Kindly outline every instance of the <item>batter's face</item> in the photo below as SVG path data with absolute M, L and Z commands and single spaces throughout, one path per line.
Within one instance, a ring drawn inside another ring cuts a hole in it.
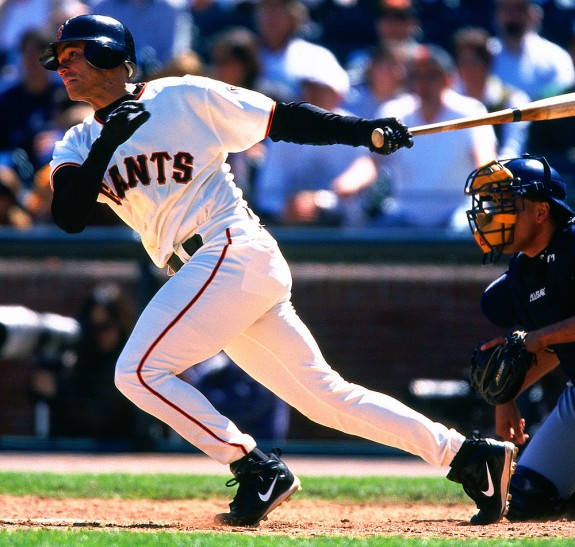
M 57 53 L 59 64 L 57 71 L 62 80 L 70 99 L 74 101 L 83 101 L 88 103 L 96 110 L 106 106 L 125 94 L 126 77 L 125 70 L 122 66 L 109 70 L 104 70 L 96 68 L 87 61 L 84 55 L 84 49 L 85 43 L 81 41 L 58 44 Z

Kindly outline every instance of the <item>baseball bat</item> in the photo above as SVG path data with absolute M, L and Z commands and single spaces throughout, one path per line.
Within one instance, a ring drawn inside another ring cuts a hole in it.
M 469 117 L 413 127 L 409 129 L 413 136 L 423 135 L 469 128 L 485 125 L 493 125 L 525 121 L 539 121 L 569 117 L 575 115 L 575 92 L 573 92 L 531 102 L 519 107 L 508 108 L 474 117 Z M 379 127 L 372 131 L 372 142 L 375 147 L 380 148 L 384 145 L 384 133 Z

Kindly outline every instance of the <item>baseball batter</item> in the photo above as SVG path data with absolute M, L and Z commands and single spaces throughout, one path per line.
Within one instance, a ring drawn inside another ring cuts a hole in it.
M 467 181 L 475 207 L 468 213 L 477 241 L 486 253 L 511 254 L 508 270 L 488 287 L 482 297 L 481 304 L 484 315 L 495 325 L 508 330 L 519 328 L 526 331 L 525 348 L 536 355 L 536 365 L 529 369 L 522 386 L 524 391 L 550 371 L 561 365 L 569 380 L 556 405 L 524 449 L 511 482 L 510 520 L 527 520 L 557 516 L 573 505 L 569 498 L 575 493 L 575 467 L 572 462 L 575 451 L 575 389 L 572 383 L 575 379 L 575 213 L 566 201 L 566 185 L 561 175 L 542 158 L 523 155 L 472 173 Z M 528 439 L 525 422 L 516 403 L 512 401 L 496 406 L 496 432 L 506 439 L 524 446 Z M 500 337 L 482 345 L 485 350 L 502 341 Z
M 58 72 L 71 99 L 90 103 L 96 113 L 68 131 L 55 148 L 52 164 L 53 214 L 56 224 L 69 233 L 82 231 L 97 200 L 106 203 L 137 233 L 154 263 L 174 273 L 146 306 L 116 365 L 116 386 L 139 407 L 168 424 L 184 438 L 222 464 L 229 464 L 238 488 L 229 512 L 216 516 L 218 523 L 233 525 L 255 525 L 301 486 L 276 451 L 265 455 L 248 432 L 240 431 L 228 417 L 221 415 L 197 389 L 177 377 L 179 373 L 223 349 L 241 368 L 305 415 L 326 426 L 416 454 L 435 466 L 452 465 L 448 478 L 461 483 L 480 509 L 471 522 L 485 524 L 497 521 L 506 513 L 509 480 L 514 466 L 514 444 L 470 438 L 425 417 L 388 396 L 345 381 L 326 362 L 312 335 L 297 315 L 290 300 L 291 272 L 277 245 L 246 204 L 225 161 L 228 153 L 244 150 L 269 136 L 273 140 L 324 145 L 336 143 L 368 147 L 384 155 L 413 144 L 408 129 L 394 118 L 367 120 L 350 116 L 343 117 L 304 103 L 282 104 L 258 93 L 202 77 L 169 78 L 143 83 L 129 83 L 137 59 L 129 29 L 116 20 L 96 15 L 84 15 L 66 21 L 40 60 L 44 67 Z M 371 133 L 376 126 L 384 129 L 386 145 L 377 151 L 371 144 Z

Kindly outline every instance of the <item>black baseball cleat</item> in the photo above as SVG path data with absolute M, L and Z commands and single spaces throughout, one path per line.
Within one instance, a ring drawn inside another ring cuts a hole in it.
M 286 465 L 279 457 L 281 453 L 276 449 L 267 455 L 256 449 L 238 461 L 233 463 L 230 467 L 234 477 L 225 484 L 230 487 L 238 484 L 238 489 L 236 495 L 230 505 L 230 512 L 216 515 L 215 520 L 217 524 L 236 526 L 257 526 L 261 520 L 266 520 L 268 514 L 283 502 L 289 499 L 297 490 L 301 490 L 301 484 L 299 479 L 291 473 Z
M 461 484 L 465 492 L 475 503 L 479 510 L 470 520 L 471 525 L 484 525 L 496 523 L 507 514 L 509 507 L 509 489 L 511 477 L 515 470 L 518 449 L 512 442 L 502 442 L 491 439 L 483 439 L 476 436 L 466 439 L 451 464 L 451 469 L 447 475 L 448 479 Z

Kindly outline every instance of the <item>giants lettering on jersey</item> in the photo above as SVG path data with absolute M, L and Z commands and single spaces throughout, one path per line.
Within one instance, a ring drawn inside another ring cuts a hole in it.
M 179 184 L 186 184 L 191 181 L 193 173 L 193 156 L 187 152 L 178 152 L 173 157 L 167 152 L 155 152 L 148 157 L 145 153 L 135 157 L 129 156 L 123 160 L 123 174 L 117 163 L 108 169 L 108 175 L 111 179 L 114 191 L 105 185 L 101 192 L 119 204 L 129 189 L 134 188 L 139 184 L 149 186 L 152 182 L 161 185 L 166 184 L 169 175 L 170 179 Z
M 542 288 L 530 294 L 529 301 L 533 302 L 545 296 L 546 295 L 545 288 Z

